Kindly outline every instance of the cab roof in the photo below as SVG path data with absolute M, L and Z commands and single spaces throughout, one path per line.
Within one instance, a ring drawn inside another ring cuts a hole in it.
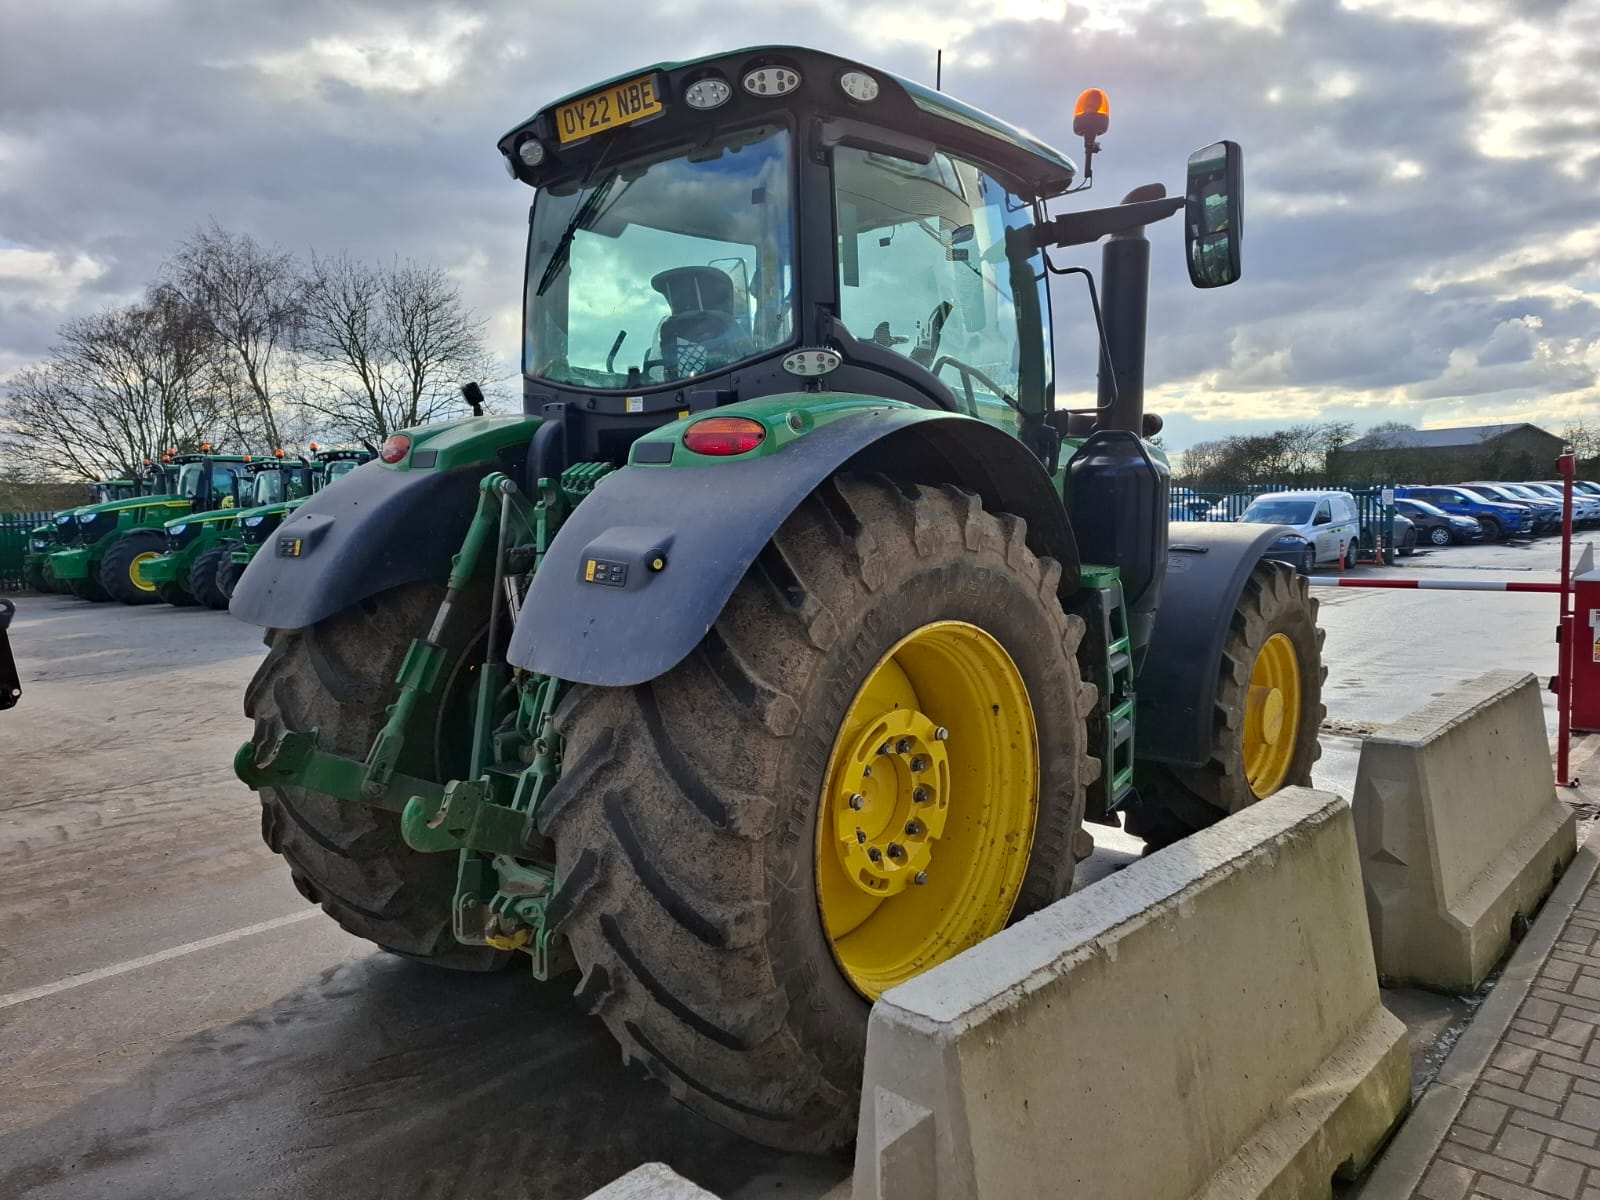
M 620 83 L 652 75 L 669 114 L 680 108 L 695 121 L 746 120 L 777 107 L 818 109 L 932 140 L 943 148 L 966 152 L 1008 171 L 1039 197 L 1058 195 L 1072 186 L 1078 168 L 1070 158 L 1023 130 L 944 93 L 858 61 L 799 46 L 769 45 L 726 51 L 681 62 L 662 62 L 625 72 L 560 97 L 506 133 L 497 143 L 515 176 L 536 185 L 563 172 L 561 160 L 592 143 L 602 144 L 628 131 L 649 129 L 660 117 L 635 125 L 620 125 L 596 134 L 568 149 L 557 141 L 554 116 L 562 106 Z M 739 82 L 750 70 L 773 65 L 790 66 L 803 80 L 798 90 L 783 98 L 749 96 Z M 729 83 L 733 94 L 724 106 L 703 112 L 688 109 L 681 98 L 688 84 L 717 75 Z M 879 83 L 878 99 L 860 103 L 844 95 L 838 77 L 850 70 L 865 72 Z M 531 135 L 539 137 L 551 152 L 550 170 L 528 171 L 513 157 L 517 147 Z

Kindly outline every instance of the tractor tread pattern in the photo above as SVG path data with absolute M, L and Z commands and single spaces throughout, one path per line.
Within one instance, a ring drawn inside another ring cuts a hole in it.
M 539 826 L 555 843 L 561 872 L 551 906 L 583 972 L 577 1002 L 603 1019 L 624 1050 L 684 1104 L 764 1144 L 810 1152 L 837 1149 L 853 1137 L 867 1006 L 835 968 L 821 933 L 810 883 L 780 883 L 786 864 L 811 863 L 815 794 L 785 779 L 819 779 L 834 732 L 812 717 L 819 696 L 837 697 L 833 671 L 865 634 L 843 615 L 888 611 L 911 580 L 1000 580 L 1031 604 L 1019 604 L 1051 684 L 1034 700 L 1041 719 L 1042 803 L 1031 864 L 1014 910 L 1017 918 L 1059 898 L 1070 888 L 1089 763 L 1084 710 L 1095 692 L 1081 684 L 1075 656 L 1084 623 L 1062 611 L 1054 593 L 1060 568 L 1027 550 L 1023 522 L 985 511 L 978 498 L 958 489 L 845 478 L 826 482 L 787 520 L 738 585 L 707 640 L 659 680 L 631 688 L 572 687 L 556 713 L 572 764 L 540 809 Z
M 263 840 L 288 863 L 297 889 L 351 933 L 401 955 L 456 969 L 476 971 L 497 969 L 509 956 L 489 948 L 459 944 L 452 933 L 450 904 L 454 895 L 457 855 L 414 852 L 402 839 L 397 813 L 342 802 L 298 787 L 261 789 Z M 255 745 L 268 745 L 283 729 L 318 730 L 321 748 L 361 759 L 384 721 L 388 692 L 413 631 L 426 627 L 432 596 L 419 584 L 381 595 L 305 629 L 271 629 L 265 637 L 269 652 L 246 690 L 245 713 L 255 721 Z
M 226 541 L 207 549 L 196 556 L 190 566 L 188 573 L 188 589 L 197 602 L 211 609 L 219 610 L 228 608 L 229 598 L 218 583 L 218 576 L 224 564 L 230 561 L 232 547 Z
M 1128 815 L 1127 830 L 1146 841 L 1148 850 L 1156 850 L 1208 826 L 1256 801 L 1243 762 L 1241 719 L 1256 653 L 1271 632 L 1283 632 L 1291 639 L 1303 664 L 1309 661 L 1318 664 L 1311 676 L 1301 675 L 1303 712 L 1297 735 L 1298 742 L 1285 786 L 1310 786 L 1312 767 L 1321 755 L 1319 732 L 1327 711 L 1321 699 L 1328 668 L 1321 664 L 1325 633 L 1317 624 L 1318 605 L 1305 576 L 1279 561 L 1261 560 L 1251 572 L 1232 617 L 1218 672 L 1218 685 L 1213 709 L 1211 758 L 1203 767 L 1187 768 L 1149 764 L 1137 778 L 1141 801 Z

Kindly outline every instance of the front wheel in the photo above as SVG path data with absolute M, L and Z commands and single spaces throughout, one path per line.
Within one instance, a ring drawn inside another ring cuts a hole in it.
M 188 589 L 198 603 L 212 609 L 227 609 L 230 598 L 221 589 L 218 583 L 218 575 L 223 565 L 229 561 L 232 547 L 225 543 L 210 548 L 195 556 L 188 573 Z
M 1441 526 L 1429 530 L 1428 537 L 1431 544 L 1437 547 L 1443 547 L 1453 544 L 1454 536 L 1450 530 Z
M 162 532 L 151 528 L 132 531 L 108 549 L 101 563 L 100 576 L 103 587 L 111 597 L 131 605 L 153 604 L 160 600 L 157 583 L 145 579 L 142 568 L 165 551 L 165 538 Z
M 1302 552 L 1299 568 L 1300 574 L 1307 576 L 1313 575 L 1316 569 L 1317 561 L 1315 548 L 1307 545 Z
M 1142 764 L 1138 776 L 1139 803 L 1128 814 L 1127 829 L 1156 850 L 1291 785 L 1309 786 L 1312 766 L 1320 755 L 1319 728 L 1325 713 L 1320 692 L 1327 673 L 1320 656 L 1325 634 L 1316 624 L 1317 606 L 1306 580 L 1276 562 L 1262 561 L 1253 570 L 1230 620 L 1213 703 L 1210 759 L 1203 766 L 1190 768 Z
M 557 716 L 566 744 L 563 776 L 539 816 L 556 845 L 559 881 L 551 906 L 583 972 L 575 995 L 680 1102 L 760 1143 L 813 1152 L 841 1147 L 854 1136 L 869 1003 L 883 991 L 955 955 L 1069 891 L 1086 784 L 1099 769 L 1087 752 L 1086 718 L 1095 701 L 1074 656 L 1085 626 L 1062 611 L 1056 592 L 1060 567 L 1028 550 L 1023 523 L 960 491 L 841 479 L 827 482 L 791 515 L 753 565 L 698 649 L 665 676 L 631 689 L 574 688 Z

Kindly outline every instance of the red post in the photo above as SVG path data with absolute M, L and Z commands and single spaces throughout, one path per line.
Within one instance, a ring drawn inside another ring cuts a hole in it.
M 1577 781 L 1570 778 L 1569 759 L 1577 635 L 1573 604 L 1573 584 L 1571 576 L 1572 517 L 1573 511 L 1573 482 L 1575 474 L 1575 456 L 1569 447 L 1558 457 L 1558 470 L 1562 479 L 1563 499 L 1563 526 L 1560 577 L 1561 581 L 1557 693 L 1558 720 L 1556 782 L 1560 787 L 1575 787 Z

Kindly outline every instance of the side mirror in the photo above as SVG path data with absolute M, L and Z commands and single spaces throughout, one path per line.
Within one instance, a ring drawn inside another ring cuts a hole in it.
M 1186 243 L 1189 274 L 1194 287 L 1211 288 L 1231 284 L 1241 276 L 1242 206 L 1242 152 L 1236 142 L 1222 141 L 1193 152 L 1188 161 L 1186 200 Z
M 484 397 L 479 384 L 475 381 L 471 381 L 462 385 L 460 389 L 463 397 L 472 410 L 474 416 L 483 416 Z
M 1331 515 L 1318 513 L 1314 516 L 1313 525 L 1323 525 L 1330 524 L 1332 520 Z

